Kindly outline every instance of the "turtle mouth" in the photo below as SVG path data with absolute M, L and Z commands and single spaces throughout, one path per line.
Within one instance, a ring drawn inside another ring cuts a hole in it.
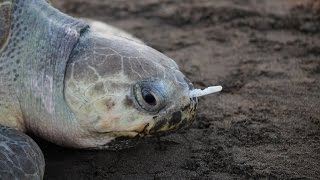
M 160 118 L 156 116 L 153 118 L 156 122 L 151 128 L 149 123 L 147 123 L 142 130 L 136 131 L 122 131 L 104 132 L 115 138 L 101 147 L 99 148 L 110 150 L 117 150 L 126 149 L 137 145 L 153 137 L 158 137 L 167 135 L 175 132 L 181 129 L 188 129 L 194 120 L 196 110 L 198 101 L 197 98 L 190 98 L 190 104 L 187 105 L 180 110 L 172 114 L 171 117 L 165 118 Z
M 174 112 L 170 117 L 157 119 L 155 125 L 149 130 L 149 134 L 152 135 L 159 135 L 161 136 L 169 134 L 176 131 L 180 129 L 185 129 L 190 127 L 190 126 L 193 122 L 195 118 L 198 100 L 197 98 L 190 98 L 190 103 L 182 108 L 181 110 Z
M 149 123 L 145 124 L 143 128 L 141 128 L 143 129 L 138 131 L 138 130 L 122 131 L 117 131 L 103 132 L 106 134 L 110 134 L 110 136 L 112 136 L 116 138 L 123 137 L 130 138 L 143 137 L 148 135 L 148 133 L 146 132 L 148 132 L 147 128 L 149 127 Z
M 162 108 L 158 113 L 150 112 L 148 114 L 153 116 L 152 123 L 147 123 L 140 126 L 139 130 L 115 131 L 103 132 L 114 138 L 113 140 L 103 145 L 101 148 L 111 150 L 117 150 L 129 148 L 135 146 L 141 142 L 145 142 L 153 137 L 158 137 L 165 136 L 172 133 L 176 132 L 180 130 L 189 128 L 194 121 L 197 107 L 198 101 L 197 97 L 190 97 L 186 95 L 181 97 L 181 102 L 180 109 L 174 106 L 170 107 L 168 104 L 168 108 Z M 147 83 L 133 85 L 131 91 L 131 97 L 134 105 L 138 107 L 140 111 L 144 112 L 147 110 L 140 110 L 142 109 L 140 104 L 134 103 L 138 101 L 136 96 L 143 95 L 143 90 L 140 88 L 146 88 L 150 82 L 149 80 Z M 153 89 L 149 89 L 152 93 L 157 91 Z M 191 89 L 193 89 L 192 85 L 187 86 Z M 149 86 L 155 87 L 155 85 L 153 84 Z M 145 100 L 146 102 L 149 100 Z M 141 94 L 134 94 L 139 93 Z

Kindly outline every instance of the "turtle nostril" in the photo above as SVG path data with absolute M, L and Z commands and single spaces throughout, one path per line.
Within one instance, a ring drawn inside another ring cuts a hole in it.
M 146 102 L 147 103 L 152 106 L 155 106 L 157 103 L 156 98 L 151 94 L 147 94 L 143 96 L 143 97 Z

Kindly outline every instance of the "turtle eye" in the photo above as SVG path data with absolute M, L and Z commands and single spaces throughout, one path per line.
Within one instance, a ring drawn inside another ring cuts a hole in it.
M 157 113 L 162 109 L 164 108 L 166 104 L 166 100 L 165 95 L 163 89 L 154 82 L 144 81 L 137 84 L 133 87 L 133 95 L 136 103 L 141 109 L 150 113 Z
M 157 101 L 155 96 L 151 93 L 147 92 L 142 92 L 142 95 L 145 102 L 151 106 L 155 106 L 157 105 Z

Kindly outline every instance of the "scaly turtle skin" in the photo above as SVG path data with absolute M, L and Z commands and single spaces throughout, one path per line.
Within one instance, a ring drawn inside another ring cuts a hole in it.
M 175 62 L 159 52 L 141 43 L 117 36 L 95 33 L 84 21 L 73 18 L 62 13 L 52 7 L 44 0 L 0 0 L 0 147 L 0 179 L 42 179 L 44 171 L 44 159 L 39 147 L 23 132 L 29 132 L 59 145 L 77 148 L 104 149 L 117 149 L 125 147 L 141 137 L 165 134 L 191 124 L 194 116 L 197 102 L 197 98 L 190 98 L 189 91 L 193 88 L 191 84 L 179 70 Z

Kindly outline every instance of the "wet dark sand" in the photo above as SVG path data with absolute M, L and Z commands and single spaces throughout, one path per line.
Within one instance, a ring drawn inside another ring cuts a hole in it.
M 162 146 L 160 149 L 156 140 L 144 143 L 133 148 L 120 151 L 90 151 L 72 150 L 45 143 L 41 145 L 47 162 L 45 179 L 195 179 L 258 179 L 263 178 L 276 179 L 318 179 L 320 175 L 320 17 L 315 11 L 284 0 L 175 0 L 142 0 L 136 1 L 120 0 L 116 1 L 54 0 L 55 7 L 75 16 L 97 19 L 122 28 L 142 39 L 148 44 L 176 60 L 184 73 L 199 87 L 220 84 L 225 88 L 222 93 L 201 98 L 196 121 L 189 130 L 182 131 L 163 138 Z

